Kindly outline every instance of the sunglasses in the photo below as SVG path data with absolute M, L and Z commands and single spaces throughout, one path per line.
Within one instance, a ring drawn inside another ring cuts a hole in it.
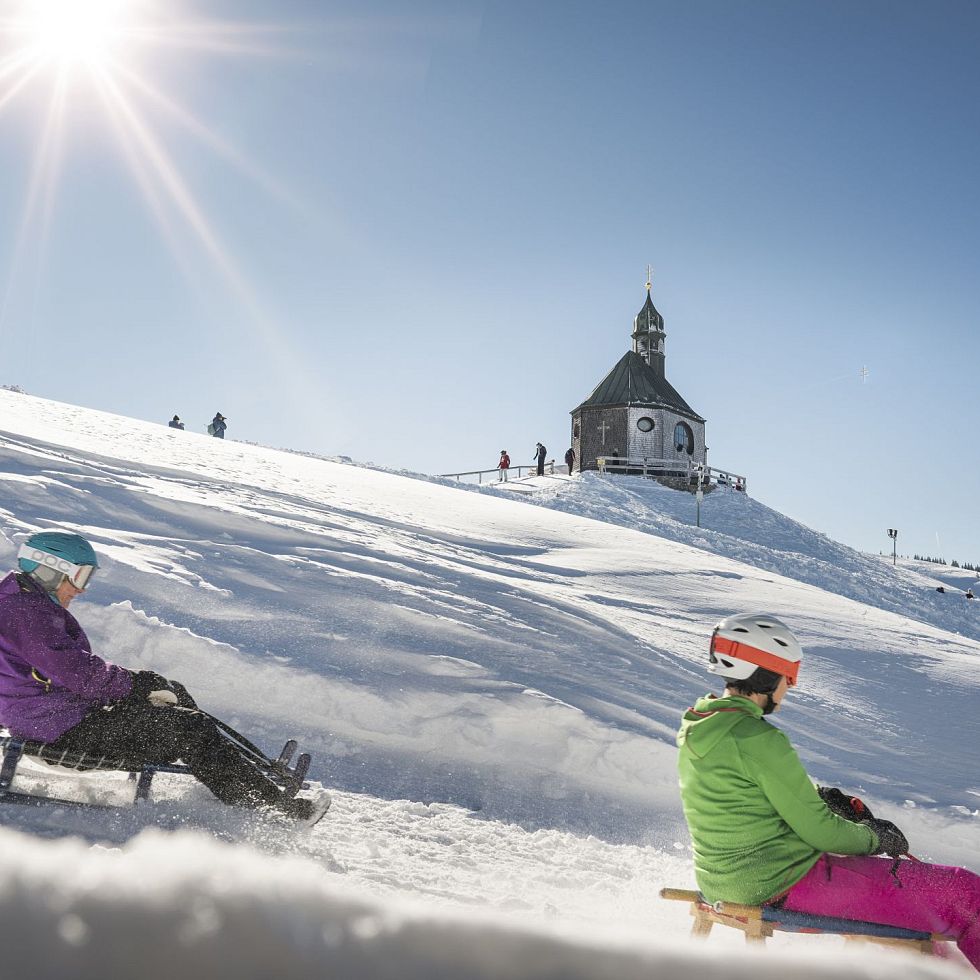
M 92 565 L 77 565 L 49 553 L 32 548 L 25 544 L 20 547 L 17 558 L 35 562 L 65 575 L 70 583 L 78 590 L 83 591 L 87 588 L 97 569 Z
M 717 631 L 712 634 L 710 651 L 713 656 L 722 656 L 744 660 L 762 668 L 784 676 L 789 687 L 796 687 L 799 669 L 799 663 L 785 660 L 777 656 L 747 644 L 737 642 L 718 635 Z

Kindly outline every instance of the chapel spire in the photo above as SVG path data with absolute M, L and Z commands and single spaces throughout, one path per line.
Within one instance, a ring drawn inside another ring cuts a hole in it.
M 664 347 L 665 335 L 663 318 L 654 306 L 651 295 L 652 281 L 652 271 L 648 265 L 648 278 L 646 284 L 647 294 L 645 303 L 634 319 L 634 326 L 632 334 L 633 349 L 654 371 L 660 379 L 665 377 L 664 368 L 665 354 Z

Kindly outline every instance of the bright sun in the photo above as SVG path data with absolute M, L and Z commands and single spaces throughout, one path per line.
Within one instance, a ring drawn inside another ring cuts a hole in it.
M 8 271 L 8 294 L 33 240 L 42 254 L 57 197 L 59 179 L 72 146 L 68 135 L 81 132 L 90 145 L 104 133 L 110 135 L 164 237 L 181 261 L 188 252 L 182 233 L 194 240 L 258 321 L 258 312 L 248 285 L 183 175 L 158 123 L 166 119 L 168 135 L 178 127 L 273 193 L 288 198 L 284 191 L 171 96 L 153 77 L 154 71 L 166 80 L 166 66 L 187 53 L 216 56 L 262 56 L 289 53 L 275 42 L 283 33 L 276 25 L 202 18 L 192 11 L 196 2 L 204 6 L 204 0 L 0 0 L 0 115 L 19 103 L 29 105 L 28 122 L 36 127 L 36 143 L 13 260 Z M 94 124 L 99 114 L 108 127 L 102 133 Z M 84 102 L 87 112 L 73 111 Z M 0 323 L 3 318 L 4 302 L 0 302 Z M 72 129 L 78 118 L 84 125 Z
M 97 67 L 105 63 L 119 46 L 131 24 L 133 0 L 28 0 L 23 9 L 22 22 L 24 45 L 40 61 L 60 66 L 83 65 Z

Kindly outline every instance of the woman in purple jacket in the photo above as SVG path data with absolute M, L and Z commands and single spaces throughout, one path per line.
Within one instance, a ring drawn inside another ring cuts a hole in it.
M 68 610 L 70 603 L 87 589 L 99 565 L 91 543 L 75 533 L 45 531 L 32 535 L 18 552 L 19 568 L 0 581 L 0 722 L 16 737 L 50 743 L 55 749 L 120 758 L 134 765 L 174 763 L 181 758 L 195 776 L 224 803 L 248 807 L 271 806 L 299 820 L 314 822 L 325 812 L 329 799 L 291 798 L 238 752 L 181 684 L 149 671 L 132 672 L 96 657 L 81 626 Z

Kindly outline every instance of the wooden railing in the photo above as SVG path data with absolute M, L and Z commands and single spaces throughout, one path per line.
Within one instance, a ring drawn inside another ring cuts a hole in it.
M 646 476 L 669 476 L 686 478 L 693 488 L 697 485 L 700 467 L 689 459 L 685 461 L 658 459 L 642 457 L 606 456 L 597 458 L 597 465 L 600 473 L 628 473 Z M 700 470 L 701 486 L 717 485 L 747 492 L 747 478 L 731 471 L 703 465 Z
M 505 478 L 501 476 L 502 471 L 496 468 L 484 470 L 468 471 L 455 473 L 437 474 L 441 477 L 459 480 L 464 477 L 477 477 L 476 483 L 483 484 L 483 476 L 488 476 L 487 483 L 499 482 L 505 482 Z M 508 478 L 520 479 L 525 470 L 528 474 L 537 473 L 537 464 L 527 466 L 523 465 L 517 466 L 511 466 L 506 472 Z M 551 475 L 555 474 L 555 460 L 545 462 L 545 475 Z
M 667 460 L 642 457 L 604 456 L 597 459 L 599 473 L 627 473 L 653 477 L 662 476 L 686 479 L 692 488 L 696 488 L 698 479 L 698 465 L 689 460 Z M 701 483 L 702 487 L 715 486 L 727 487 L 747 492 L 747 477 L 729 471 L 705 465 L 701 470 Z M 478 484 L 503 482 L 501 471 L 497 468 L 482 470 L 437 474 L 441 477 L 455 479 L 474 478 Z M 537 472 L 537 465 L 510 466 L 506 479 L 520 479 L 526 474 L 530 475 Z M 551 460 L 545 463 L 545 475 L 568 472 L 564 465 L 556 466 L 555 461 Z

